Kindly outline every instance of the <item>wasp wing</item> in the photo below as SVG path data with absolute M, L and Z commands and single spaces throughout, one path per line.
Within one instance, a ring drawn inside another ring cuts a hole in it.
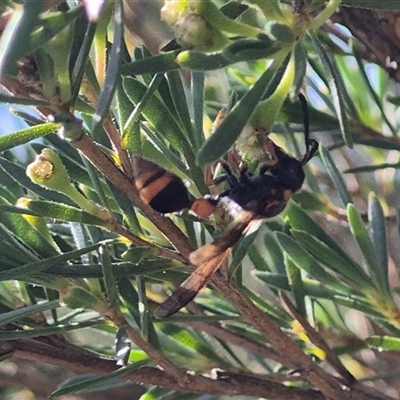
M 226 233 L 209 244 L 207 244 L 192 253 L 189 258 L 192 264 L 198 267 L 180 286 L 173 294 L 169 297 L 155 310 L 154 315 L 157 319 L 162 319 L 171 316 L 188 304 L 209 281 L 215 272 L 220 268 L 222 264 L 228 257 L 234 244 L 240 239 L 243 233 L 250 223 L 256 217 L 255 213 L 244 211 L 240 213 Z

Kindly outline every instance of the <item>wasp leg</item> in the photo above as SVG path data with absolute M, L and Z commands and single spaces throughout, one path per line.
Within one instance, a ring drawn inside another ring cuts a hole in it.
M 260 175 L 262 175 L 267 171 L 274 167 L 275 166 L 279 163 L 279 157 L 277 153 L 277 151 L 282 151 L 271 139 L 267 138 L 265 144 L 266 153 L 270 154 L 271 160 L 263 164 L 260 169 Z

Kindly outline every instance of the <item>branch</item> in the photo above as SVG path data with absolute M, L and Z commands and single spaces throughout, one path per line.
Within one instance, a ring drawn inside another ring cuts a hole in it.
M 345 7 L 341 7 L 339 12 L 332 16 L 332 21 L 343 25 L 350 30 L 353 35 L 363 43 L 367 50 L 363 54 L 366 60 L 378 64 L 387 71 L 390 76 L 398 82 L 400 82 L 400 71 L 398 67 L 400 64 L 400 47 L 397 32 L 398 13 L 380 10 L 370 10 L 359 8 Z
M 275 378 L 269 381 L 267 377 L 261 377 L 254 375 L 239 374 L 227 372 L 215 371 L 212 377 L 206 377 L 198 375 L 188 375 L 187 384 L 183 387 L 164 371 L 154 367 L 144 367 L 125 375 L 126 380 L 133 381 L 140 384 L 161 386 L 177 391 L 234 396 L 236 395 L 262 397 L 267 396 L 276 400 L 324 400 L 325 398 L 319 391 L 292 387 L 288 387 L 280 383 L 274 382 Z M 46 343 L 45 338 L 25 341 L 8 341 L 0 344 L 0 354 L 13 353 L 13 357 L 24 360 L 43 362 L 73 371 L 80 374 L 93 373 L 100 375 L 108 374 L 116 370 L 115 360 L 100 357 L 95 354 L 74 345 L 67 345 L 57 339 L 51 342 Z M 292 380 L 288 376 L 288 381 Z

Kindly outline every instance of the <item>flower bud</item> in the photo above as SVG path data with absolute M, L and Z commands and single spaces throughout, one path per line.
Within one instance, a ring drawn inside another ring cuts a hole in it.
M 168 0 L 170 1 L 165 1 L 164 5 L 161 9 L 161 20 L 165 22 L 167 24 L 171 26 L 174 26 L 179 19 L 183 16 L 183 13 L 186 13 L 186 9 L 185 5 L 183 1 L 178 1 Z
M 223 47 L 229 40 L 219 31 L 210 24 L 208 22 L 203 16 L 195 13 L 190 13 L 179 19 L 175 25 L 177 40 L 185 49 L 194 49 L 204 51 L 215 51 Z
M 44 187 L 64 193 L 68 187 L 71 187 L 69 176 L 61 160 L 55 151 L 48 148 L 42 150 L 41 154 L 37 156 L 35 161 L 28 165 L 26 173 L 33 182 Z

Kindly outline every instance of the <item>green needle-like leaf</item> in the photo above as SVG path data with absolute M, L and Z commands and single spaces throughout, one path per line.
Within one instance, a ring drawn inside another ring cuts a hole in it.
M 348 204 L 353 203 L 351 196 L 341 175 L 335 163 L 329 153 L 324 146 L 319 145 L 319 152 L 322 160 L 327 170 L 337 189 L 343 204 L 346 207 Z
M 345 89 L 342 79 L 335 63 L 329 55 L 324 50 L 318 39 L 314 36 L 311 36 L 315 48 L 320 58 L 326 72 L 330 91 L 332 95 L 335 108 L 344 142 L 351 148 L 353 144 L 353 139 L 347 116 L 346 117 L 345 102 L 343 96 Z
M 114 25 L 115 23 L 114 39 L 109 58 L 109 63 L 107 67 L 106 77 L 95 114 L 93 117 L 92 132 L 96 132 L 101 126 L 102 122 L 106 117 L 115 92 L 120 74 L 120 55 L 122 50 L 123 32 L 123 15 L 122 0 L 116 0 L 114 12 Z
M 367 337 L 365 340 L 368 346 L 379 351 L 400 351 L 400 339 L 396 337 L 374 335 L 374 336 Z
M 216 161 L 228 151 L 239 136 L 246 124 L 250 119 L 257 105 L 263 97 L 266 90 L 273 91 L 274 88 L 269 87 L 277 70 L 281 67 L 283 60 L 275 60 L 273 64 L 266 70 L 253 86 L 233 108 L 200 150 L 197 157 L 199 163 L 203 165 L 212 163 Z M 289 61 L 288 57 L 285 63 Z
M 297 310 L 303 315 L 306 316 L 306 306 L 305 297 L 306 295 L 304 283 L 302 278 L 301 271 L 293 262 L 289 257 L 286 257 L 286 267 L 287 275 L 290 286 L 292 292 L 294 297 Z
M 363 291 L 372 293 L 376 290 L 373 282 L 366 274 L 360 266 L 347 257 L 344 259 L 342 258 L 330 248 L 320 241 L 306 232 L 295 230 L 291 230 L 293 237 L 313 255 L 317 260 L 330 268 L 330 269 L 338 274 L 346 281 L 352 285 L 358 287 Z
M 369 199 L 368 217 L 369 221 L 370 235 L 377 267 L 376 273 L 379 286 L 383 294 L 389 297 L 391 296 L 389 277 L 388 249 L 386 223 L 382 207 L 378 199 L 372 194 Z
M 360 249 L 363 254 L 370 276 L 377 285 L 381 292 L 383 288 L 379 286 L 382 280 L 380 276 L 380 270 L 377 259 L 375 254 L 375 250 L 364 223 L 360 215 L 353 204 L 349 204 L 347 208 L 349 222 L 351 231 L 353 235 L 357 242 Z
M 66 263 L 66 262 L 74 259 L 84 254 L 86 254 L 100 247 L 102 243 L 96 243 L 81 249 L 75 250 L 59 255 L 47 258 L 47 259 L 37 261 L 29 263 L 28 264 L 5 271 L 0 272 L 0 281 L 11 279 L 19 279 L 24 280 L 25 277 L 39 273 L 54 265 Z
M 19 58 L 29 54 L 29 37 L 38 22 L 38 16 L 44 9 L 46 4 L 46 0 L 39 0 L 37 1 L 27 2 L 23 5 L 19 5 L 13 12 L 12 19 L 3 33 L 2 31 L 2 38 L 0 50 L 0 77 L 2 78 L 6 75 L 11 73 L 16 66 L 15 65 Z
M 40 303 L 25 307 L 5 313 L 0 314 L 0 326 L 3 326 L 13 322 L 18 321 L 29 316 L 53 309 L 57 308 L 61 305 L 59 300 L 54 300 L 52 301 Z
M 106 289 L 107 297 L 109 304 L 113 307 L 118 307 L 119 302 L 118 301 L 118 295 L 115 277 L 113 271 L 112 263 L 111 262 L 111 258 L 107 246 L 101 246 L 101 259 L 103 270 L 104 280 L 104 284 Z
M 31 141 L 45 136 L 51 133 L 55 132 L 59 129 L 59 125 L 51 123 L 44 124 L 38 125 L 12 133 L 13 134 L 4 135 L 0 137 L 0 152 L 8 150 L 27 143 Z
M 117 370 L 103 376 L 94 378 L 92 377 L 86 379 L 82 382 L 77 383 L 64 386 L 60 389 L 54 392 L 49 396 L 52 398 L 57 397 L 72 393 L 78 392 L 82 390 L 93 389 L 93 387 L 103 384 L 111 380 L 122 376 L 133 371 L 149 364 L 149 360 L 143 360 L 118 369 Z
M 51 218 L 57 220 L 69 222 L 76 222 L 107 227 L 109 223 L 91 214 L 79 209 L 59 203 L 35 200 L 30 200 L 27 204 L 28 209 L 11 206 L 0 205 L 0 210 L 2 210 L 13 213 L 23 214 L 39 216 L 46 218 Z
M 0 332 L 0 341 L 23 340 L 37 337 L 55 335 L 80 329 L 90 327 L 103 323 L 105 321 L 93 320 L 91 321 L 87 321 L 76 323 L 77 322 L 72 322 L 67 325 L 49 326 L 51 327 L 31 329 Z

